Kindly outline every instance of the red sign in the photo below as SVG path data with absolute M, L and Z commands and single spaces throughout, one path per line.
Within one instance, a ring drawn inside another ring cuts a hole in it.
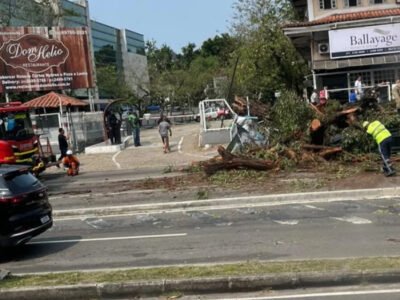
M 57 67 L 64 64 L 69 55 L 69 51 L 62 42 L 48 39 L 38 35 L 25 35 L 16 40 L 10 40 L 4 43 L 0 49 L 0 59 L 4 61 L 5 64 L 16 68 L 21 68 L 29 72 L 39 73 L 47 70 L 53 67 Z
M 0 93 L 11 92 L 88 88 L 93 87 L 91 59 L 88 43 L 87 27 L 73 28 L 65 28 L 55 27 L 50 30 L 44 27 L 20 27 L 16 28 L 11 27 L 0 29 Z

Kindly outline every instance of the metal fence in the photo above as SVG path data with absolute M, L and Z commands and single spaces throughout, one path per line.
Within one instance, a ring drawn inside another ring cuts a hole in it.
M 380 102 L 384 102 L 391 101 L 392 99 L 392 86 L 389 84 L 380 84 L 382 85 L 372 86 L 363 86 L 363 92 L 366 93 L 371 90 L 375 90 L 379 93 L 378 97 L 378 101 Z M 353 87 L 351 88 L 344 88 L 332 89 L 328 89 L 328 95 L 330 99 L 340 99 L 345 100 L 350 102 L 350 98 L 351 92 L 352 92 L 356 89 Z
M 41 140 L 49 139 L 53 152 L 58 153 L 58 130 L 60 127 L 64 128 L 69 141 L 70 147 L 72 150 L 82 152 L 85 147 L 104 141 L 105 135 L 103 121 L 103 112 L 73 112 L 71 113 L 63 114 L 62 120 L 59 113 L 43 114 L 31 116 L 35 133 L 40 135 Z

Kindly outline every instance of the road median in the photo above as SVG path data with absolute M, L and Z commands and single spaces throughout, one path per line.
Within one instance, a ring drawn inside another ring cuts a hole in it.
M 185 294 L 251 291 L 270 289 L 283 289 L 361 284 L 395 283 L 400 281 L 400 257 L 371 257 L 369 258 L 353 258 L 337 259 L 290 261 L 259 262 L 255 261 L 248 262 L 210 265 L 196 265 L 161 267 L 134 269 L 35 274 L 27 274 L 11 275 L 0 282 L 0 300 L 25 299 L 89 299 L 144 296 L 149 295 L 162 295 L 167 293 L 176 292 Z
M 99 217 L 104 216 L 142 214 L 171 213 L 186 211 L 233 209 L 247 207 L 260 207 L 277 206 L 295 204 L 309 204 L 322 202 L 353 201 L 375 200 L 400 197 L 400 188 L 393 188 L 364 189 L 352 190 L 330 191 L 303 193 L 297 193 L 247 196 L 205 199 L 201 200 L 197 199 L 181 201 L 173 201 L 157 203 L 158 202 L 144 204 L 128 205 L 114 205 L 98 207 L 77 208 L 60 210 L 54 210 L 53 214 L 56 219 L 67 218 L 77 218 L 83 216 L 92 216 Z

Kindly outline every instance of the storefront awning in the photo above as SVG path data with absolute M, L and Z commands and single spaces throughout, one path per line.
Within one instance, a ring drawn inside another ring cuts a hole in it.
M 81 107 L 88 105 L 89 104 L 83 101 L 66 95 L 60 94 L 58 94 L 54 92 L 51 92 L 47 94 L 37 98 L 31 100 L 23 104 L 25 106 L 32 108 L 59 108 L 60 106 L 64 107 L 68 106 Z

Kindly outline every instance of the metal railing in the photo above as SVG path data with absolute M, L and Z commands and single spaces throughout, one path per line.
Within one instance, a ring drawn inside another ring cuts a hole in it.
M 365 91 L 366 91 L 369 89 L 381 89 L 386 88 L 387 90 L 387 101 L 391 101 L 392 99 L 392 92 L 391 85 L 389 84 L 381 84 L 383 85 L 367 86 L 363 86 L 362 88 L 365 95 Z M 327 89 L 328 94 L 328 98 L 330 98 L 329 95 L 329 93 L 334 92 L 342 92 L 347 91 L 348 93 L 348 99 L 349 101 L 351 92 L 355 90 L 357 88 L 353 87 L 351 88 L 347 88 L 331 89 Z M 380 98 L 380 102 L 386 101 L 381 99 Z

